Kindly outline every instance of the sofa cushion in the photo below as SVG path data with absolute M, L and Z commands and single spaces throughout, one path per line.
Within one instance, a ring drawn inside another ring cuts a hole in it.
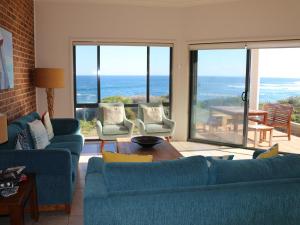
M 272 158 L 263 159 L 247 160 L 212 160 L 210 170 L 210 184 L 220 184 L 240 182 L 254 181 L 275 179 L 286 178 L 300 178 L 300 156 L 296 155 L 289 155 L 285 156 L 280 156 Z
M 16 120 L 11 123 L 14 124 L 15 124 L 21 127 L 21 129 L 29 128 L 28 127 L 28 123 L 33 121 L 37 119 L 39 120 L 41 119 L 38 113 L 34 112 L 32 113 L 31 113 Z
M 57 143 L 52 143 L 47 146 L 46 149 L 69 149 L 71 153 L 79 156 L 82 150 L 82 145 L 77 142 L 61 142 Z
M 128 128 L 126 126 L 120 125 L 107 125 L 103 126 L 103 134 L 106 135 L 117 135 L 128 134 L 129 132 Z
M 18 150 L 28 150 L 32 149 L 30 147 L 30 139 L 29 134 L 27 129 L 22 130 L 20 133 L 17 134 L 15 149 Z
M 206 185 L 208 180 L 208 168 L 205 157 L 200 156 L 196 156 L 192 157 L 184 158 L 176 160 L 164 161 L 149 163 L 104 163 L 103 171 L 106 184 L 109 192 L 121 191 L 138 190 L 161 189 L 180 187 L 186 187 L 202 185 Z
M 263 152 L 257 156 L 257 159 L 268 158 L 269 158 L 273 157 L 278 156 L 279 151 L 279 147 L 277 143 L 275 144 L 269 148 L 266 152 Z
M 83 142 L 83 137 L 80 135 L 75 134 L 72 134 L 68 135 L 62 135 L 54 136 L 51 140 L 50 142 L 52 143 L 69 142 L 77 142 L 83 144 L 84 140 Z
M 43 124 L 41 120 L 33 120 L 35 121 L 31 122 L 28 123 L 30 132 L 33 139 L 35 149 L 43 149 L 48 145 L 50 144 L 48 134 L 46 129 Z
M 52 126 L 49 114 L 49 112 L 45 112 L 42 117 L 42 121 L 47 131 L 49 139 L 50 141 L 54 136 L 53 128 Z

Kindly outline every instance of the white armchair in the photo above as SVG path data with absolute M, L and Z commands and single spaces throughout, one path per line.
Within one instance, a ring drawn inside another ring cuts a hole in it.
M 141 135 L 148 136 L 161 136 L 165 137 L 168 142 L 174 133 L 176 124 L 175 121 L 168 119 L 165 115 L 163 107 L 161 103 L 146 103 L 144 104 L 139 104 L 138 109 L 138 119 L 136 120 L 136 124 Z M 153 122 L 149 122 L 145 121 L 144 114 L 144 109 L 153 107 L 156 108 L 161 108 L 160 113 L 161 111 L 161 115 L 159 118 L 163 119 L 161 121 Z
M 113 141 L 117 138 L 127 137 L 131 137 L 133 132 L 134 126 L 134 124 L 126 118 L 125 110 L 124 108 L 124 104 L 122 103 L 101 103 L 100 102 L 99 107 L 98 119 L 96 123 L 96 127 L 99 138 L 101 142 L 101 152 L 103 152 L 105 141 Z M 109 108 L 110 107 L 120 107 L 124 110 L 120 110 L 122 113 L 121 117 L 121 121 L 114 123 L 105 121 L 105 117 L 104 112 L 105 108 Z

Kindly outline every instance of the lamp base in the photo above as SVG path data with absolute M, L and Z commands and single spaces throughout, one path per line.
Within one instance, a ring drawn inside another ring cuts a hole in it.
M 54 107 L 53 109 L 54 101 L 54 89 L 52 88 L 46 88 L 47 100 L 48 107 L 49 117 L 52 118 L 53 118 L 54 112 Z

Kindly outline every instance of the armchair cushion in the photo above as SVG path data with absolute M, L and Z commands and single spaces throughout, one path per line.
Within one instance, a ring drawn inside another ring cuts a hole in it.
M 123 124 L 124 116 L 124 107 L 122 106 L 102 106 L 103 114 L 103 124 L 106 125 L 115 125 L 115 124 L 119 125 Z
M 107 125 L 103 126 L 103 134 L 106 135 L 118 135 L 127 134 L 129 133 L 129 129 L 126 126 L 122 125 Z
M 143 107 L 144 123 L 147 124 L 162 124 L 163 116 L 162 107 L 149 107 L 143 106 L 142 109 Z
M 164 124 L 146 124 L 145 127 L 147 133 L 166 133 L 171 132 L 171 128 Z

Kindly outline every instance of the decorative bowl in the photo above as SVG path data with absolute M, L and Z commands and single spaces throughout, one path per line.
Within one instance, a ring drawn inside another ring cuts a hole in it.
M 139 136 L 137 137 L 133 137 L 131 140 L 131 142 L 138 144 L 143 147 L 148 148 L 149 148 L 155 145 L 163 142 L 164 140 L 162 138 L 154 136 Z

